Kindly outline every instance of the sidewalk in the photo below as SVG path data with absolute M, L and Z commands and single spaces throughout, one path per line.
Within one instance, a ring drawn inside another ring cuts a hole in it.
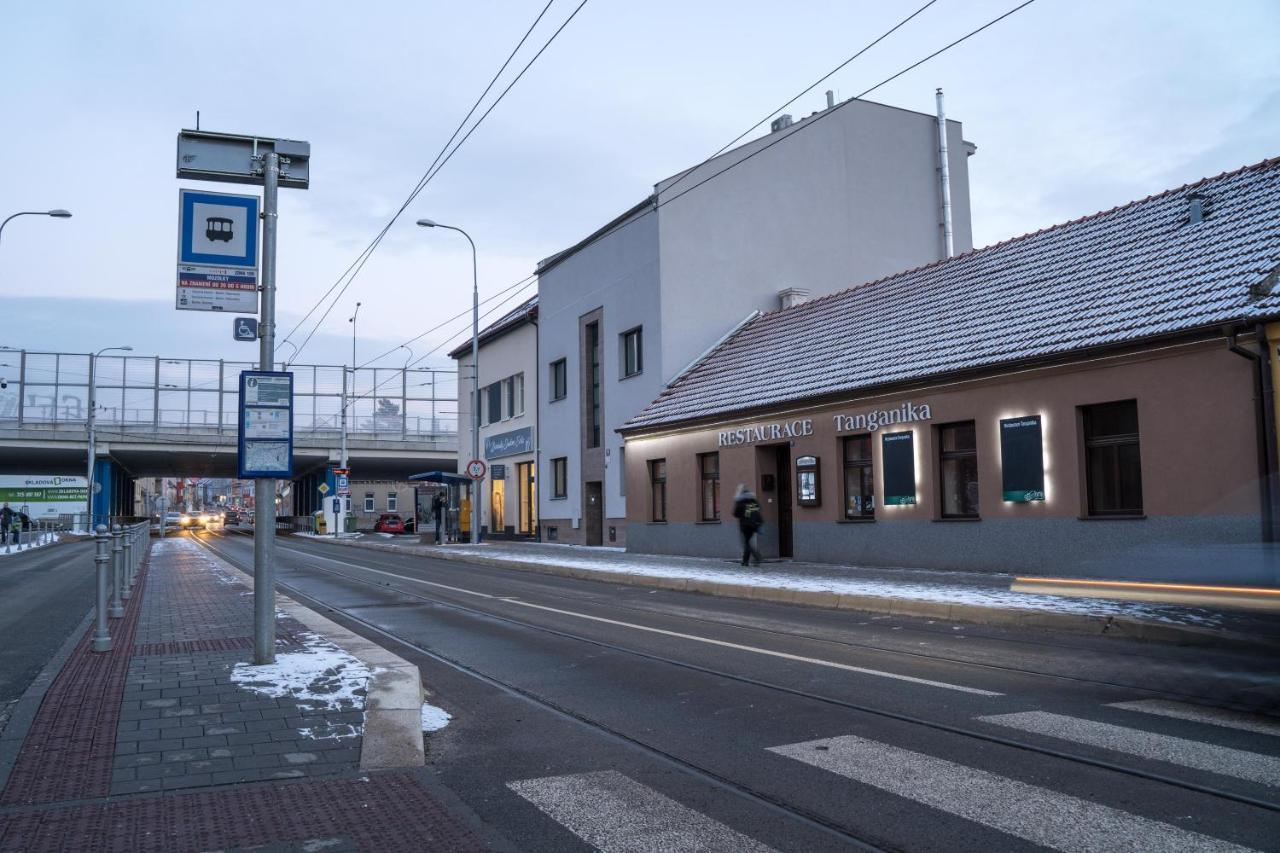
M 894 615 L 1124 637 L 1186 644 L 1280 647 L 1280 619 L 1270 615 L 1174 605 L 1017 592 L 1011 589 L 1012 575 L 778 561 L 748 568 L 733 560 L 625 553 L 622 549 L 525 542 L 487 542 L 480 545 L 428 545 L 365 539 L 336 541 L 339 545 L 404 553 L 616 583 Z M 335 540 L 316 537 L 316 541 L 334 544 Z
M 14 708 L 0 739 L 0 850 L 219 850 L 270 845 L 270 850 L 357 850 L 486 849 L 474 825 L 413 766 L 422 764 L 422 729 L 413 726 L 416 755 L 400 722 L 420 717 L 421 689 L 417 668 L 280 596 L 276 665 L 252 667 L 252 592 L 241 575 L 187 538 L 155 541 L 123 618 L 111 620 L 112 652 L 92 653 L 89 630 L 74 636 Z M 371 693 L 375 704 L 398 709 L 385 719 L 365 707 Z

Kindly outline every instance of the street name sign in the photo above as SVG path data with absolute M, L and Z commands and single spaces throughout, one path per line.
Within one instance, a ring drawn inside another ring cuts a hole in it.
M 237 195 L 180 189 L 176 308 L 181 310 L 226 311 L 256 313 L 258 309 L 258 237 L 259 201 L 256 196 Z
M 238 476 L 243 479 L 276 478 L 292 478 L 293 378 L 291 373 L 271 371 L 242 371 L 240 375 L 240 390 L 238 452 Z

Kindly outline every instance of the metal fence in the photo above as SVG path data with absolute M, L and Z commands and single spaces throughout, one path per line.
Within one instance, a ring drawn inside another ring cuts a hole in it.
M 256 363 L 216 360 L 176 359 L 106 354 L 93 359 L 90 355 L 0 350 L 0 425 L 35 426 L 85 424 L 92 382 L 97 425 L 164 431 L 189 430 L 236 432 L 240 371 L 254 369 Z M 372 367 L 353 370 L 342 366 L 288 365 L 294 376 L 294 428 L 298 433 L 339 430 L 343 406 L 343 378 L 346 373 L 348 430 L 352 434 L 411 437 L 452 435 L 457 433 L 457 371 Z

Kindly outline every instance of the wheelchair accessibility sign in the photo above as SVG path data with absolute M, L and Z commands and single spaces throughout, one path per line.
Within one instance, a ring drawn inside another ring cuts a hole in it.
M 182 189 L 180 193 L 180 220 L 178 248 L 178 273 L 176 307 L 181 310 L 232 311 L 255 313 L 258 309 L 258 265 L 259 199 L 255 196 L 205 192 Z
M 255 341 L 258 337 L 258 319 L 249 317 L 236 317 L 233 322 L 233 338 L 237 341 Z

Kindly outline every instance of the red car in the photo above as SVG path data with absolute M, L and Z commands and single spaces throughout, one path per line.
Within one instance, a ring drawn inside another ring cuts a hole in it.
M 404 521 L 398 514 L 391 514 L 381 514 L 374 526 L 374 531 L 383 533 L 402 534 L 406 532 Z

